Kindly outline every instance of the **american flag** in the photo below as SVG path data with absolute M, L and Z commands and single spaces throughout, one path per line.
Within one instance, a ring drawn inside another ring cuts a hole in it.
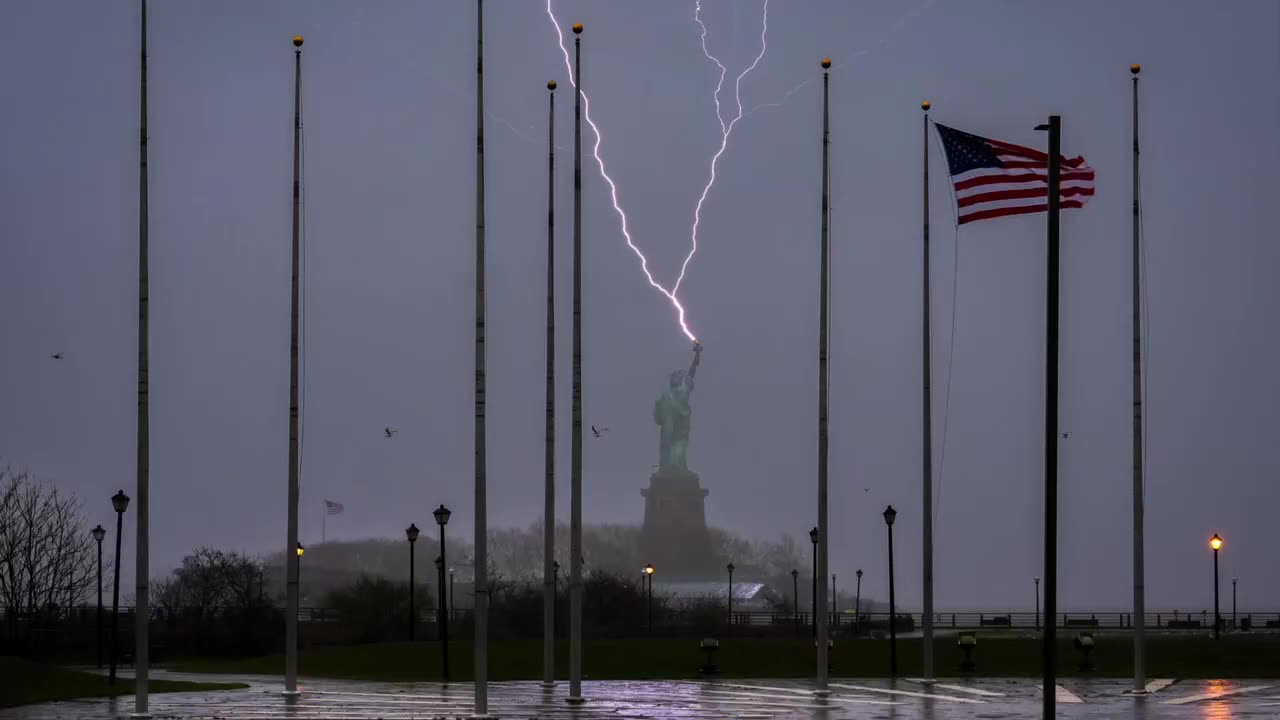
M 1038 150 L 982 137 L 941 125 L 935 124 L 943 144 L 954 186 L 959 224 L 1009 215 L 1044 212 L 1048 210 L 1048 154 Z M 1080 156 L 1071 159 L 1061 158 L 1060 203 L 1061 208 L 1081 208 L 1095 192 L 1095 170 Z
M 344 510 L 344 505 L 327 499 L 325 501 L 327 515 L 334 515 L 342 513 Z

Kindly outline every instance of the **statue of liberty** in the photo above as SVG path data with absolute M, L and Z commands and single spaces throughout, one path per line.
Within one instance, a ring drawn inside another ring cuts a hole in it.
M 659 472 L 676 470 L 688 473 L 687 458 L 691 418 L 690 395 L 694 386 L 693 380 L 700 361 L 702 345 L 696 340 L 693 347 L 694 357 L 688 370 L 677 370 L 671 373 L 668 386 L 654 403 L 654 421 L 660 428 L 660 451 Z

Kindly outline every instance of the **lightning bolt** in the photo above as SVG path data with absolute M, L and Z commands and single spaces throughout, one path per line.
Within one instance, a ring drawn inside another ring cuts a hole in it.
M 695 20 L 701 28 L 701 42 L 704 55 L 720 69 L 720 77 L 713 97 L 715 102 L 717 118 L 722 128 L 722 136 L 720 147 L 711 160 L 709 178 L 703 189 L 695 208 L 694 221 L 691 232 L 691 248 L 682 265 L 679 276 L 672 289 L 673 294 L 677 292 L 685 276 L 687 268 L 698 248 L 698 230 L 701 220 L 701 210 L 711 189 L 715 182 L 717 165 L 726 148 L 734 127 L 744 116 L 744 112 L 740 94 L 740 87 L 743 80 L 761 61 L 767 50 L 766 38 L 767 32 L 768 0 L 765 0 L 762 13 L 761 50 L 752 63 L 736 77 L 734 89 L 737 114 L 726 124 L 723 118 L 719 97 L 727 71 L 724 65 L 708 51 L 706 40 L 707 29 L 701 17 L 701 0 L 696 0 L 695 5 Z
M 674 293 L 655 280 L 648 267 L 647 259 L 641 250 L 635 245 L 629 232 L 626 214 L 619 202 L 616 183 L 608 174 L 600 149 L 602 144 L 602 135 L 598 127 L 591 117 L 589 99 L 586 92 L 582 92 L 584 116 L 595 137 L 592 153 L 597 163 L 601 175 L 609 186 L 612 205 L 620 220 L 622 233 L 628 246 L 641 262 L 641 268 L 649 284 L 667 298 L 676 310 L 678 322 L 685 335 L 692 341 L 696 341 L 696 337 L 687 326 L 685 309 Z M 557 34 L 559 45 L 563 55 L 570 82 L 576 89 L 576 84 L 570 57 L 560 25 L 554 14 L 552 7 L 552 0 L 547 0 L 546 12 Z

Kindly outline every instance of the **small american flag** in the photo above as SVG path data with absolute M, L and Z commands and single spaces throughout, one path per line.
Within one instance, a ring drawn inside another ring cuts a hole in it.
M 334 515 L 342 513 L 344 510 L 344 505 L 327 499 L 325 501 L 327 515 Z
M 1048 154 L 1038 150 L 982 137 L 941 125 L 935 124 L 943 144 L 954 188 L 957 205 L 958 224 L 1010 215 L 1044 212 L 1048 210 Z M 1060 202 L 1061 208 L 1081 208 L 1095 192 L 1095 171 L 1082 157 L 1068 159 L 1061 159 Z

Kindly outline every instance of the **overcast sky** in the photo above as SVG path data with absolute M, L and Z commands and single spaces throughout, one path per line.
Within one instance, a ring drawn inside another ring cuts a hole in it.
M 920 109 L 927 97 L 937 122 L 1015 143 L 1042 145 L 1034 125 L 1061 113 L 1064 153 L 1082 154 L 1097 171 L 1097 197 L 1063 216 L 1061 403 L 1061 606 L 1123 610 L 1131 599 L 1130 62 L 1141 62 L 1148 315 L 1147 602 L 1151 610 L 1212 608 L 1209 534 L 1224 535 L 1223 578 L 1240 575 L 1240 606 L 1273 609 L 1280 598 L 1275 510 L 1280 505 L 1274 276 L 1280 257 L 1275 228 L 1280 7 L 1273 0 L 1043 3 L 935 0 L 772 2 L 764 60 L 741 84 L 745 107 L 764 106 L 738 123 L 703 211 L 700 246 L 681 291 L 693 329 L 707 345 L 695 392 L 690 464 L 703 478 L 709 523 L 749 537 L 802 536 L 816 520 L 816 383 L 820 154 L 819 58 L 832 56 L 832 569 L 846 588 L 860 566 L 874 596 L 886 579 L 884 505 L 895 504 L 899 599 L 910 606 L 920 599 Z M 472 2 L 153 2 L 150 35 L 152 572 L 162 573 L 198 544 L 274 552 L 285 544 L 293 34 L 304 34 L 306 394 L 301 530 L 304 544 L 319 541 L 324 497 L 345 503 L 346 514 L 328 519 L 329 538 L 395 536 L 441 501 L 455 510 L 449 531 L 471 539 L 475 16 Z M 137 3 L 46 0 L 0 10 L 0 84 L 6 97 L 0 145 L 0 456 L 85 497 L 91 522 L 110 522 L 109 496 L 119 487 L 134 495 L 138 69 Z M 1002 218 L 957 230 L 941 154 L 932 142 L 938 608 L 1029 607 L 1041 568 L 1045 217 Z M 490 2 L 486 26 L 489 367 L 489 525 L 526 525 L 542 514 L 546 80 L 558 79 L 557 140 L 572 146 L 572 95 L 554 30 L 541 0 Z M 556 3 L 560 23 L 584 22 L 584 81 L 631 229 L 659 280 L 670 285 L 687 250 L 692 212 L 720 136 L 712 98 L 719 71 L 702 55 L 692 2 Z M 638 523 L 658 440 L 650 411 L 668 373 L 691 359 L 668 302 L 645 283 L 594 164 L 584 172 L 585 420 L 612 430 L 585 443 L 585 521 Z M 568 518 L 572 156 L 562 152 L 558 167 L 559 518 Z M 735 77 L 759 51 L 761 2 L 706 0 L 707 44 Z M 132 509 L 126 518 L 126 574 L 133 565 Z

